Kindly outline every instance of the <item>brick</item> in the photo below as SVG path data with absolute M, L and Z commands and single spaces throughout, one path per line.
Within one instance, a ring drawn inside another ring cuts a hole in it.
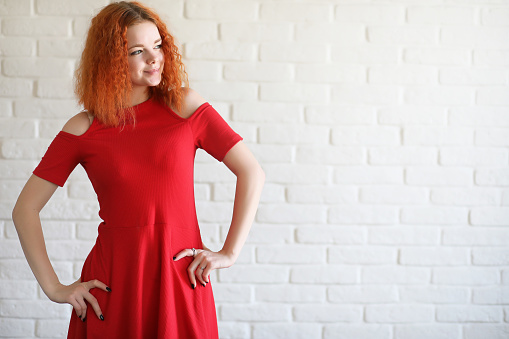
M 285 62 L 308 63 L 322 63 L 327 61 L 328 51 L 328 47 L 325 43 L 307 42 L 266 42 L 260 44 L 259 51 L 259 57 L 262 62 Z
M 260 200 L 261 203 L 265 203 L 274 202 L 281 203 L 285 201 L 285 189 L 284 185 L 274 184 L 265 184 L 263 188 L 262 194 Z
M 41 219 L 46 220 L 51 219 L 58 220 L 81 219 L 85 220 L 89 220 L 93 218 L 98 214 L 99 208 L 98 203 L 94 201 L 64 201 L 50 200 L 43 210 L 41 212 Z
M 0 99 L 0 118 L 5 117 L 12 117 L 12 102 L 8 100 L 4 100 Z
M 392 339 L 392 335 L 391 326 L 387 325 L 383 325 L 375 324 L 377 325 L 361 323 L 361 325 L 355 324 L 344 324 L 325 325 L 324 330 L 323 339 L 348 339 L 352 338 L 373 339 Z
M 255 244 L 259 243 L 270 244 L 274 244 L 289 243 L 293 241 L 293 227 L 288 225 L 259 224 L 255 223 L 251 229 L 246 243 Z M 267 237 L 267 234 L 270 234 L 270 237 Z
M 349 267 L 337 265 L 313 265 L 311 266 L 302 266 L 298 267 L 296 266 L 292 268 L 290 279 L 291 283 L 304 284 L 354 284 L 359 282 L 359 267 Z
M 474 25 L 475 15 L 474 8 L 449 6 L 420 6 L 418 7 L 411 7 L 407 8 L 407 22 L 410 24 L 430 24 L 437 25 L 441 24 L 448 25 Z
M 439 38 L 439 32 L 438 27 L 422 26 L 394 26 L 381 26 L 367 27 L 367 38 L 368 42 L 389 45 L 398 45 L 402 44 L 405 45 L 409 44 L 430 45 L 438 44 Z
M 208 183 L 212 182 L 221 183 L 235 183 L 235 175 L 220 163 L 214 160 L 215 161 L 208 164 L 201 163 L 196 165 L 195 176 L 195 183 Z M 206 157 L 209 157 L 208 153 Z
M 448 325 L 442 324 L 435 324 L 420 324 L 396 325 L 394 328 L 394 339 L 425 339 L 429 338 L 438 339 L 461 339 L 461 327 L 455 324 Z
M 35 321 L 31 319 L 24 319 L 4 318 L 0 318 L 0 331 L 3 336 L 14 337 L 30 337 L 34 335 Z
M 470 322 L 501 322 L 503 319 L 503 314 L 501 309 L 488 306 L 473 306 L 469 305 L 453 306 L 438 306 L 436 310 L 436 318 L 438 322 L 455 322 L 459 323 Z
M 367 231 L 363 228 L 351 226 L 321 225 L 315 225 L 311 226 L 299 226 L 296 230 L 296 242 L 300 243 L 327 244 L 343 244 L 347 245 L 364 244 L 365 242 Z
M 366 153 L 364 149 L 359 147 L 348 147 L 326 146 L 310 146 L 304 145 L 297 147 L 296 158 L 296 163 L 310 163 L 328 165 L 326 164 L 337 165 L 360 165 L 365 163 Z
M 359 146 L 363 145 L 376 146 L 395 146 L 400 144 L 400 127 L 387 127 L 383 126 L 371 127 L 372 126 L 366 127 L 334 127 L 332 130 L 332 145 L 350 145 Z
M 69 321 L 66 319 L 58 320 L 46 319 L 42 319 L 37 321 L 36 330 L 36 337 L 63 337 L 67 336 L 68 328 L 69 330 Z
M 89 182 L 73 182 L 68 185 L 69 194 L 68 192 L 70 198 L 83 199 L 91 200 L 96 199 L 97 199 L 97 196 L 95 192 L 91 183 Z
M 474 134 L 473 130 L 471 128 L 459 127 L 442 127 L 408 126 L 403 128 L 403 141 L 404 145 L 417 146 L 449 146 L 453 145 L 462 146 L 473 144 Z
M 328 300 L 333 303 L 352 304 L 388 303 L 396 303 L 398 300 L 398 292 L 396 286 L 386 285 L 373 286 L 367 285 L 361 286 L 332 286 L 328 288 Z
M 461 166 L 478 167 L 499 166 L 503 166 L 507 163 L 508 155 L 507 150 L 498 148 L 471 148 L 451 147 L 449 148 L 441 148 L 440 152 L 439 161 L 440 164 L 446 166 Z M 478 141 L 480 136 L 477 134 L 476 136 Z M 488 138 L 496 139 L 496 136 Z M 500 137 L 505 138 L 501 133 Z M 509 146 L 509 138 L 507 138 L 508 144 Z M 492 128 L 490 132 L 494 132 Z
M 471 225 L 503 226 L 509 225 L 509 207 L 475 207 L 471 209 L 470 218 Z
M 28 299 L 35 299 L 37 292 L 37 283 L 34 279 L 34 281 L 8 280 L 4 280 L 6 281 L 1 281 L 2 287 L 0 290 L 0 299 L 17 299 L 21 300 Z M 2 246 L 6 242 L 2 242 Z
M 468 265 L 470 261 L 470 250 L 465 248 L 443 247 L 431 247 L 425 248 L 419 247 L 421 248 L 404 248 L 400 249 L 399 258 L 399 263 L 403 265 L 422 266 L 440 266 L 463 265 Z
M 367 305 L 365 309 L 365 321 L 369 323 L 402 323 L 425 322 L 432 322 L 434 319 L 434 307 L 425 305 L 404 305 L 401 304 L 397 305 Z
M 435 107 L 412 107 L 411 110 L 406 106 L 404 107 L 386 107 L 378 109 L 378 120 L 379 124 L 398 125 L 441 125 L 443 126 L 447 124 L 447 113 L 445 109 L 438 109 Z
M 398 208 L 390 206 L 364 205 L 343 205 L 339 206 L 332 206 L 329 211 L 329 217 L 328 219 L 329 223 L 346 224 L 364 224 L 373 225 L 394 224 L 398 222 Z
M 269 62 L 265 63 L 239 62 L 234 63 L 230 62 L 224 65 L 223 76 L 224 74 L 224 79 L 234 81 L 262 81 L 267 82 L 290 81 L 293 77 L 293 72 L 290 65 L 281 65 L 281 63 L 273 63 Z M 245 102 L 243 106 L 248 106 Z M 274 112 L 275 108 L 272 109 Z
M 498 8 L 483 8 L 481 11 L 481 22 L 483 25 L 506 26 L 509 18 L 509 10 L 506 8 L 496 7 Z
M 210 98 L 210 100 L 225 101 L 247 101 L 256 99 L 257 93 L 257 88 L 256 84 L 248 83 L 242 83 L 238 82 L 234 83 L 224 82 L 225 83 L 209 82 L 195 82 L 193 85 L 195 90 L 205 97 Z
M 360 66 L 336 64 L 296 64 L 296 72 L 295 79 L 300 82 L 323 83 L 349 83 L 360 84 L 365 82 L 366 76 L 366 72 L 364 67 Z
M 33 81 L 25 79 L 18 79 L 16 78 L 12 79 L 10 78 L 0 77 L 0 97 L 27 97 L 32 96 L 33 88 Z
M 491 85 L 503 85 L 506 83 L 507 73 L 505 69 L 469 69 L 452 68 L 448 69 L 440 69 L 440 84 L 453 85 L 470 85 L 474 86 Z
M 11 179 L 20 179 L 27 180 L 36 166 L 36 161 L 18 160 L 2 160 L 0 163 L 0 178 Z
M 256 56 L 256 48 L 254 43 L 238 42 L 189 42 L 185 44 L 183 54 L 186 59 L 217 60 L 254 61 Z
M 509 131 L 509 128 L 486 128 L 482 129 L 477 129 L 475 133 L 475 144 L 482 146 L 509 146 L 509 139 L 508 135 Z
M 35 125 L 33 121 L 27 120 L 20 120 L 10 118 L 12 119 L 0 119 L 0 135 L 4 138 L 31 138 L 35 137 Z
M 80 57 L 83 47 L 83 41 L 80 39 L 72 38 L 68 39 L 56 38 L 49 38 L 45 39 L 39 39 L 38 44 L 38 56 L 41 57 L 69 58 L 76 58 Z M 68 67 L 72 66 L 70 63 Z
M 233 104 L 233 121 L 252 122 L 286 123 L 303 122 L 302 118 L 303 114 L 301 105 L 298 104 L 254 102 L 238 103 Z
M 449 116 L 449 125 L 456 125 L 473 126 L 477 128 L 482 127 L 509 127 L 509 115 L 508 115 L 505 107 L 499 107 L 494 106 L 490 107 L 455 107 L 450 109 Z
M 29 118 L 47 118 L 54 119 L 52 118 L 68 119 L 81 110 L 76 104 L 75 100 L 53 100 L 30 98 L 32 99 L 14 100 L 14 114 L 16 117 Z
M 496 168 L 494 169 L 482 169 L 476 170 L 475 175 L 475 184 L 483 186 L 509 186 L 509 169 L 501 168 Z
M 505 28 L 499 27 L 465 26 L 445 26 L 441 28 L 440 35 L 440 44 L 453 47 L 458 46 L 463 46 L 477 48 L 489 49 L 491 48 L 498 49 L 502 46 L 509 44 L 509 37 Z
M 198 220 L 201 222 L 205 222 L 218 223 L 227 222 L 231 221 L 231 218 L 233 209 L 233 205 L 228 202 L 197 202 L 196 205 Z
M 250 336 L 251 330 L 249 323 L 229 322 L 219 321 L 218 326 L 219 338 L 233 338 L 237 337 L 242 338 L 246 338 Z
M 336 185 L 332 186 L 310 185 L 291 185 L 286 188 L 286 195 L 289 203 L 325 203 L 329 204 L 338 203 L 353 203 L 357 201 L 357 189 L 354 187 L 349 187 Z
M 46 140 L 32 139 L 11 139 L 6 141 L 2 145 L 2 154 L 5 159 L 27 159 L 40 160 L 46 151 L 47 147 L 50 143 Z
M 20 180 L 0 180 L 0 193 L 1 191 L 0 198 L 3 199 L 7 199 L 15 201 L 18 198 L 19 194 L 24 186 L 25 182 L 24 180 L 18 181 Z
M 495 205 L 499 205 L 500 201 L 500 191 L 495 188 L 482 188 L 478 187 L 464 188 L 434 188 L 431 192 L 431 202 L 439 204 L 451 205 L 470 206 Z
M 471 184 L 473 180 L 473 173 L 471 169 L 467 168 L 444 168 L 440 167 L 436 168 L 432 167 L 411 167 L 406 169 L 405 174 L 405 182 L 410 185 L 439 186 L 467 186 Z
M 473 50 L 473 59 L 474 65 L 491 66 L 500 66 L 509 65 L 509 51 L 505 50 L 491 49 L 492 50 L 481 49 L 479 50 Z
M 95 12 L 97 8 L 107 5 L 107 1 L 103 0 L 95 0 L 83 2 L 78 0 L 67 1 L 63 0 L 36 0 L 36 11 L 38 14 L 51 15 L 89 15 Z
M 327 42 L 337 46 L 352 45 L 362 44 L 365 40 L 365 28 L 363 25 L 355 23 L 341 23 L 319 22 L 321 23 L 313 22 L 308 22 L 304 23 L 295 23 L 295 41 L 300 42 L 314 43 L 317 41 L 316 37 L 320 36 L 319 42 Z
M 265 43 L 263 42 L 274 42 L 278 41 L 282 42 L 286 42 L 292 38 L 293 31 L 292 24 L 287 22 L 267 22 L 263 23 L 253 22 L 220 22 L 219 27 L 219 33 L 221 41 L 229 41 L 244 42 L 248 41 Z
M 498 270 L 493 268 L 459 267 L 450 267 L 446 268 L 433 268 L 432 283 L 437 284 L 474 286 L 483 285 L 490 285 L 499 283 L 499 279 L 500 279 Z
M 474 288 L 472 291 L 472 303 L 477 304 L 492 305 L 509 304 L 509 288 L 500 286 L 494 286 L 492 287 Z
M 507 191 L 503 191 L 502 196 L 502 205 L 507 205 L 505 206 L 509 205 L 509 191 L 505 190 Z
M 247 303 L 251 302 L 252 298 L 252 288 L 246 285 L 224 284 L 215 284 L 214 287 L 214 298 L 216 302 L 221 303 Z
M 368 267 L 363 267 L 361 281 L 366 284 L 404 284 L 402 285 L 411 284 L 428 284 L 431 276 L 429 268 L 392 266 L 385 266 L 373 267 L 366 266 Z
M 4 0 L 0 5 L 0 15 L 5 16 L 29 16 L 31 13 L 31 9 L 30 0 L 22 0 L 20 1 L 16 0 Z
M 0 250 L 0 258 L 4 259 L 10 259 L 23 258 L 25 257 L 23 252 L 19 241 L 15 240 L 10 240 L 6 241 L 2 241 L 2 246 Z
M 315 286 L 311 285 L 307 286 L 303 285 L 295 286 L 267 285 L 269 286 L 255 286 L 255 300 L 259 302 L 267 302 L 274 303 L 272 302 L 289 303 L 317 303 L 324 302 L 326 297 L 326 290 L 324 286 Z
M 438 83 L 438 71 L 436 67 L 421 65 L 397 65 L 391 66 L 385 65 L 383 66 L 373 66 L 368 68 L 368 83 L 377 84 L 406 85 L 406 84 L 419 85 L 429 85 Z
M 440 238 L 440 230 L 438 227 L 426 226 L 410 226 L 407 225 L 403 226 L 398 226 L 382 227 L 378 226 L 372 227 L 368 230 L 368 243 L 379 245 L 390 245 L 394 244 L 399 246 L 404 245 L 438 245 Z
M 469 87 L 445 86 L 413 86 L 404 89 L 403 98 L 404 104 L 413 105 L 429 105 L 433 106 L 442 105 L 474 105 L 475 97 L 474 89 Z
M 403 59 L 405 63 L 414 64 L 421 64 L 437 66 L 438 65 L 470 66 L 471 52 L 466 48 L 448 48 L 446 49 L 430 47 L 404 47 L 403 54 Z
M 404 224 L 436 224 L 443 225 L 468 224 L 468 209 L 464 207 L 440 207 L 436 206 L 428 207 L 419 207 L 403 207 L 401 210 L 401 222 Z
M 479 246 L 506 246 L 509 241 L 509 231 L 498 227 L 453 227 L 444 229 L 442 236 L 444 245 L 456 245 Z
M 467 324 L 463 326 L 463 339 L 482 339 L 486 338 L 495 339 L 506 339 L 509 335 L 509 325 L 501 324 Z
M 301 184 L 325 184 L 329 182 L 330 174 L 330 170 L 327 166 L 312 164 L 268 164 L 263 166 L 267 182 L 278 183 Z
M 4 37 L 0 39 L 0 55 L 6 57 L 27 57 L 31 56 L 35 53 L 36 47 L 35 40 L 30 38 L 20 38 Z
M 256 249 L 256 258 L 258 263 L 267 264 L 316 264 L 325 263 L 326 259 L 326 251 L 322 246 L 304 245 L 287 245 L 259 245 Z
M 9 36 L 45 37 L 52 36 L 64 37 L 69 35 L 70 31 L 70 21 L 63 18 L 56 20 L 54 18 L 38 17 L 21 17 L 17 18 L 4 18 L 2 21 L 2 31 L 4 35 Z M 91 11 L 86 14 L 88 15 L 93 11 Z
M 327 22 L 333 15 L 333 6 L 328 4 L 294 3 L 262 3 L 260 10 L 260 19 L 263 21 L 290 21 L 295 22 L 304 21 Z
M 61 260 L 64 258 L 68 260 L 81 260 L 85 259 L 88 254 L 93 246 L 93 242 L 87 241 L 82 241 L 72 240 L 70 241 L 46 241 L 46 245 L 48 254 L 51 260 Z
M 403 183 L 403 169 L 395 167 L 361 166 L 346 166 L 344 167 L 336 167 L 334 173 L 334 183 L 341 184 L 399 184 Z
M 231 20 L 252 21 L 256 19 L 257 13 L 257 3 L 253 1 L 244 1 L 242 4 L 234 1 L 215 1 L 213 4 L 207 1 L 199 0 L 185 1 L 185 17 L 191 19 L 202 19 L 225 20 Z
M 72 64 L 70 61 L 54 58 L 8 58 L 3 60 L 2 66 L 3 68 L 3 72 L 6 76 L 19 77 L 61 77 L 72 76 Z
M 393 64 L 398 62 L 399 54 L 398 48 L 391 46 L 383 45 L 385 46 L 373 46 L 368 44 L 356 46 L 356 48 L 346 49 L 342 45 L 336 44 L 331 45 L 331 61 L 335 62 L 364 65 L 373 63 L 382 64 Z
M 505 94 L 504 96 L 504 90 L 507 86 L 502 86 L 485 88 L 479 88 L 477 92 L 476 103 L 478 105 L 503 105 L 507 106 L 509 104 L 509 100 Z
M 371 246 L 367 247 L 363 246 L 343 246 L 339 247 L 330 247 L 328 250 L 328 263 L 347 265 L 351 264 L 366 265 L 371 265 L 394 264 L 397 262 L 397 249 L 393 248 Z
M 273 324 L 267 323 L 255 323 L 253 326 L 253 339 L 264 339 L 266 338 L 283 339 L 291 337 L 292 338 L 317 338 L 321 336 L 321 326 L 318 324 L 292 323 L 277 323 Z
M 260 86 L 260 99 L 264 101 L 285 102 L 295 102 L 299 103 L 303 102 L 308 103 L 321 103 L 329 101 L 329 86 L 324 84 L 292 83 L 294 84 L 270 83 L 262 83 Z
M 470 298 L 470 293 L 468 288 L 440 286 L 402 286 L 398 288 L 400 300 L 403 303 L 422 303 L 445 304 L 465 304 L 469 302 Z
M 475 265 L 483 265 L 496 266 L 494 265 L 504 266 L 509 265 L 509 249 L 505 248 L 488 248 L 490 249 L 482 248 L 476 248 L 472 250 L 472 263 Z
M 335 323 L 340 322 L 358 322 L 362 320 L 362 306 L 354 306 L 350 305 L 346 306 L 342 305 L 337 305 L 319 304 L 317 305 L 298 305 L 293 308 L 293 313 L 295 321 L 300 322 L 331 322 Z
M 310 144 L 317 145 L 315 144 L 327 145 L 329 141 L 330 130 L 329 127 L 317 126 L 308 126 L 296 124 L 269 124 L 259 127 L 259 137 L 260 143 L 267 144 L 288 144 L 292 145 L 297 144 Z
M 256 221 L 266 223 L 271 223 L 282 224 L 286 223 L 299 224 L 316 223 L 321 224 L 326 222 L 327 209 L 326 206 L 297 204 L 272 204 L 270 205 L 263 205 L 258 208 L 257 218 Z
M 336 7 L 335 16 L 336 21 L 343 22 L 354 22 L 376 24 L 387 24 L 404 23 L 405 19 L 405 11 L 404 7 L 398 6 L 387 6 L 368 4 L 370 5 L 354 5 L 345 4 Z
M 51 79 L 41 79 L 37 80 L 36 94 L 38 98 L 49 99 L 73 99 L 74 95 L 71 78 Z M 69 112 L 69 117 L 75 114 L 74 112 Z
M 205 195 L 203 199 L 200 200 L 206 201 L 210 200 L 219 201 L 226 201 L 233 202 L 234 200 L 236 185 L 235 183 L 216 183 L 218 184 L 213 184 L 213 199 L 209 199 L 211 198 Z M 207 187 L 209 187 L 208 184 Z
M 433 165 L 437 163 L 438 153 L 435 147 L 421 147 L 403 146 L 401 147 L 374 147 L 368 150 L 368 163 L 374 165 Z
M 220 81 L 222 74 L 222 67 L 221 63 L 217 61 L 193 60 L 188 60 L 186 63 L 186 72 L 188 73 L 188 77 L 190 81 Z
M 263 321 L 268 322 L 289 321 L 291 318 L 291 305 L 275 304 L 266 305 L 260 304 L 261 305 L 253 304 L 247 304 L 245 305 L 224 305 L 220 308 L 219 313 L 222 320 L 231 321 L 251 321 L 258 322 Z
M 356 85 L 352 84 L 344 85 L 339 84 L 332 86 L 332 102 L 334 103 L 364 105 L 393 105 L 399 102 L 400 100 L 402 89 L 396 86 L 382 85 Z
M 51 318 L 62 318 L 68 316 L 68 310 L 56 303 L 50 301 L 20 300 L 2 300 L 0 303 L 0 315 L 4 317 L 21 318 L 34 318 L 38 319 Z
M 403 186 L 375 186 L 371 187 L 361 187 L 359 190 L 359 200 L 361 203 L 390 204 L 406 204 L 404 205 L 426 203 L 429 195 L 428 190 L 423 188 Z
M 334 125 L 373 125 L 376 121 L 376 114 L 373 107 L 346 106 L 332 105 L 311 105 L 306 108 L 305 116 L 307 123 L 313 124 Z
M 261 283 L 284 283 L 288 282 L 289 276 L 289 267 L 281 267 L 281 265 L 235 265 L 227 270 L 222 270 L 218 272 L 219 280 L 220 282 L 235 283 L 248 283 L 252 284 Z

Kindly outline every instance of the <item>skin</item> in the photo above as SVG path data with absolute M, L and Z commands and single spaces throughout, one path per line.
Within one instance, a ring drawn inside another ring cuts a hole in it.
M 32 174 L 19 196 L 12 213 L 12 217 L 26 258 L 39 284 L 50 300 L 59 303 L 70 303 L 78 316 L 85 321 L 89 304 L 97 317 L 103 320 L 105 318 L 97 301 L 89 291 L 96 288 L 112 293 L 105 283 L 97 280 L 83 282 L 79 279 L 71 285 L 61 284 L 52 266 L 47 253 L 39 214 L 59 186 Z M 234 146 L 226 155 L 222 162 L 237 176 L 236 191 L 232 219 L 229 231 L 222 249 L 216 253 L 203 246 L 197 253 L 187 270 L 192 289 L 196 287 L 198 282 L 204 286 L 210 281 L 210 273 L 214 270 L 232 266 L 238 257 L 247 237 L 256 212 L 264 181 L 265 175 L 259 164 L 242 140 Z M 162 68 L 164 64 L 162 52 L 158 46 L 159 34 L 155 25 L 149 22 L 143 22 L 128 28 L 127 32 L 129 65 L 133 88 L 131 95 L 131 104 L 135 105 L 147 100 L 149 96 L 149 87 L 157 85 L 160 81 Z M 70 119 L 63 127 L 63 131 L 79 136 L 87 131 L 91 123 L 91 117 L 82 111 Z M 187 89 L 184 98 L 184 106 L 182 111 L 173 110 L 184 118 L 189 118 L 206 100 L 192 89 Z M 187 256 L 193 256 L 192 249 L 184 249 L 175 254 L 174 260 L 179 260 Z

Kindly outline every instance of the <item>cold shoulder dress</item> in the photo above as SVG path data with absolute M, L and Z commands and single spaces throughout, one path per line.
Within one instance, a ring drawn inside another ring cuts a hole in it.
M 67 338 L 218 338 L 216 313 L 211 284 L 192 288 L 186 270 L 193 258 L 187 257 L 175 262 L 172 257 L 185 248 L 201 248 L 202 244 L 195 208 L 193 175 L 195 152 L 200 147 L 220 161 L 233 146 L 242 139 L 223 119 L 209 103 L 204 103 L 187 119 L 182 118 L 165 105 L 152 99 L 135 106 L 135 123 L 116 128 L 103 126 L 95 119 L 88 130 L 81 137 L 60 131 L 50 145 L 41 161 L 34 171 L 35 175 L 62 187 L 73 169 L 79 164 L 83 166 L 96 192 L 100 208 L 99 215 L 102 221 L 98 227 L 98 236 L 95 244 L 84 263 L 81 276 L 82 281 L 97 279 L 111 287 L 112 293 L 95 288 L 89 291 L 97 298 L 105 319 L 100 321 L 88 304 L 86 321 L 82 322 L 73 310 Z

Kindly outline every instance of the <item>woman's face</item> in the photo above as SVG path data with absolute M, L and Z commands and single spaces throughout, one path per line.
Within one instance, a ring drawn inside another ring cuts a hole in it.
M 134 91 L 145 90 L 150 86 L 157 86 L 161 80 L 161 75 L 163 70 L 164 62 L 162 47 L 162 40 L 156 25 L 149 21 L 142 22 L 128 27 L 126 35 L 127 39 L 129 71 Z

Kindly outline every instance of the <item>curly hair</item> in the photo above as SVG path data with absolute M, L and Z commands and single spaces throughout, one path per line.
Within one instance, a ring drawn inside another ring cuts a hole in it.
M 109 126 L 117 126 L 134 117 L 133 110 L 130 106 L 130 96 L 132 89 L 132 85 L 129 72 L 127 42 L 126 36 L 128 27 L 145 21 L 149 21 L 155 24 L 161 37 L 162 51 L 164 55 L 164 65 L 160 82 L 157 86 L 149 87 L 151 97 L 181 111 L 183 103 L 183 92 L 182 84 L 189 88 L 188 77 L 177 46 L 173 37 L 168 31 L 164 23 L 155 12 L 137 2 L 128 2 L 122 1 L 107 5 L 92 19 L 85 45 L 78 67 L 75 73 L 75 90 L 79 103 L 103 124 Z

